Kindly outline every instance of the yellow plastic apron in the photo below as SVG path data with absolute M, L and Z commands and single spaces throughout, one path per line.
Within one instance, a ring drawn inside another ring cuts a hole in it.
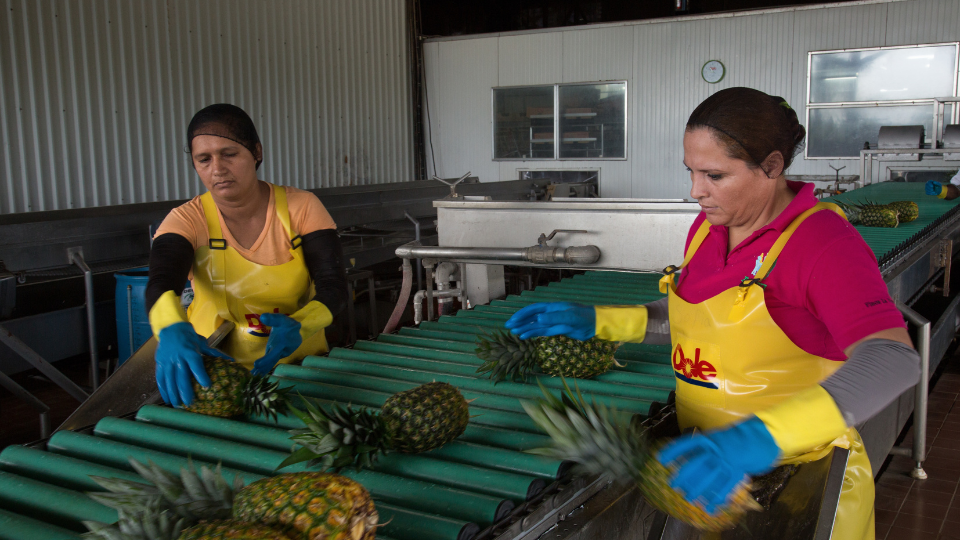
M 237 326 L 218 347 L 251 370 L 254 361 L 263 356 L 270 331 L 259 322 L 259 315 L 267 312 L 289 314 L 295 313 L 314 297 L 314 288 L 300 248 L 300 237 L 292 230 L 284 187 L 271 185 L 274 201 L 275 212 L 291 241 L 290 252 L 294 259 L 281 265 L 265 266 L 248 261 L 223 239 L 220 215 L 210 192 L 203 194 L 201 198 L 210 240 L 208 244 L 196 250 L 193 274 L 194 299 L 187 312 L 188 318 L 198 334 L 208 337 L 223 321 L 233 321 Z M 296 362 L 308 355 L 324 353 L 328 349 L 323 329 L 305 339 L 299 348 L 289 357 L 281 359 L 280 363 Z
M 767 255 L 753 279 L 745 279 L 739 284 L 701 303 L 691 305 L 676 294 L 675 267 L 668 267 L 659 287 L 669 296 L 669 314 L 672 342 L 672 361 L 677 382 L 676 401 L 678 420 L 682 429 L 693 427 L 704 429 L 718 428 L 773 406 L 827 378 L 839 368 L 841 363 L 807 353 L 794 344 L 771 317 L 765 304 L 763 278 L 767 276 L 787 241 L 802 221 L 818 210 L 835 210 L 835 205 L 820 203 L 798 217 L 785 229 Z M 839 540 L 872 540 L 874 536 L 874 485 L 869 460 L 858 433 L 852 426 L 845 434 L 828 444 L 800 455 L 783 457 L 781 464 L 812 462 L 828 455 L 834 446 L 850 449 L 832 538 Z M 680 269 L 686 266 L 709 233 L 710 222 L 704 221 L 692 240 Z

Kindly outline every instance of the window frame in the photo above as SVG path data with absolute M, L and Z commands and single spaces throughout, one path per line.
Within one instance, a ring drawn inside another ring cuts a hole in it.
M 629 114 L 629 94 L 628 81 L 623 79 L 612 80 L 543 84 L 501 86 L 491 87 L 491 145 L 492 161 L 499 162 L 535 161 L 540 162 L 563 161 L 626 161 L 629 156 L 629 132 L 628 128 Z M 603 84 L 622 84 L 624 91 L 623 97 L 624 101 L 623 113 L 624 131 L 624 157 L 594 157 L 590 158 L 576 157 L 560 157 L 560 134 L 559 93 L 561 87 L 605 85 Z M 553 116 L 554 148 L 553 157 L 533 157 L 505 158 L 496 156 L 496 120 L 497 116 L 496 99 L 496 90 L 540 88 L 545 88 L 553 86 Z
M 906 106 L 915 105 L 927 105 L 932 109 L 933 129 L 936 130 L 938 112 L 935 103 L 937 98 L 958 96 L 958 83 L 960 83 L 960 42 L 929 43 L 910 45 L 863 47 L 813 51 L 808 51 L 806 83 L 805 118 L 808 140 L 804 148 L 804 160 L 859 160 L 860 156 L 809 156 L 810 116 L 810 111 L 814 109 L 829 109 Z M 921 99 L 897 100 L 882 100 L 839 102 L 811 102 L 812 62 L 815 55 L 851 52 L 908 49 L 953 46 L 955 50 L 955 64 L 953 70 L 953 87 L 951 96 L 939 96 Z M 940 134 L 930 133 L 931 139 L 935 143 Z M 953 113 L 956 114 L 956 106 Z

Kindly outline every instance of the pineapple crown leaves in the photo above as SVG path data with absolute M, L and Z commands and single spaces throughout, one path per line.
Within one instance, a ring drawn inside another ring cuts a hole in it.
M 385 454 L 392 450 L 391 439 L 384 421 L 379 415 L 361 407 L 357 409 L 334 404 L 329 411 L 307 399 L 302 399 L 307 411 L 302 411 L 292 406 L 289 408 L 305 425 L 304 429 L 290 430 L 292 440 L 301 445 L 276 468 L 281 469 L 294 464 L 309 461 L 308 466 L 337 471 L 352 464 L 357 470 L 372 467 L 381 453 Z
M 477 369 L 477 373 L 482 374 L 489 373 L 489 377 L 497 383 L 507 379 L 522 382 L 526 380 L 527 376 L 537 366 L 536 351 L 536 340 L 525 341 L 508 331 L 499 330 L 479 338 L 475 351 L 477 356 L 485 362 Z
M 222 519 L 231 517 L 234 494 L 243 487 L 243 480 L 237 475 L 231 485 L 223 476 L 220 464 L 214 470 L 202 465 L 198 474 L 189 458 L 186 466 L 181 468 L 179 475 L 166 471 L 151 461 L 145 465 L 131 458 L 129 462 L 134 469 L 148 484 L 137 481 L 91 476 L 107 493 L 88 493 L 91 498 L 107 506 L 132 515 L 139 515 L 155 507 L 161 510 L 171 510 L 191 523 L 204 519 Z
M 642 466 L 649 453 L 648 442 L 639 429 L 633 425 L 628 417 L 600 403 L 587 403 L 577 387 L 574 391 L 563 379 L 564 388 L 559 399 L 540 384 L 545 399 L 534 402 L 523 401 L 522 405 L 527 413 L 552 439 L 552 447 L 536 449 L 529 452 L 552 458 L 575 462 L 581 473 L 606 476 L 618 481 L 630 478 L 638 481 Z
M 180 537 L 183 531 L 187 526 L 187 520 L 171 511 L 160 509 L 159 504 L 155 503 L 142 508 L 137 512 L 118 511 L 119 518 L 117 523 L 109 524 L 93 521 L 82 521 L 90 532 L 82 534 L 81 538 L 108 540 L 174 540 Z
M 279 388 L 279 381 L 271 381 L 268 377 L 252 375 L 248 382 L 244 387 L 242 399 L 244 412 L 249 415 L 262 416 L 276 421 L 278 414 L 285 414 L 290 408 L 290 399 L 288 395 L 293 386 Z

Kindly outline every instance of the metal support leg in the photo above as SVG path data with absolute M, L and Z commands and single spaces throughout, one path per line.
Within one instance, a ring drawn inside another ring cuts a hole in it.
M 353 280 L 347 278 L 347 295 L 348 299 L 347 304 L 347 311 L 350 343 L 353 343 L 357 341 L 356 332 L 355 309 L 354 302 L 354 293 Z
M 367 286 L 370 308 L 370 339 L 375 339 L 379 334 L 375 288 L 375 279 L 371 273 L 367 280 Z
M 79 267 L 84 272 L 85 294 L 89 346 L 90 356 L 90 379 L 92 388 L 95 389 L 99 386 L 99 362 L 97 346 L 94 297 L 92 275 L 92 270 L 85 262 L 80 248 L 70 248 L 67 250 L 69 262 Z
M 17 398 L 25 402 L 40 413 L 41 438 L 46 438 L 50 436 L 49 407 L 26 390 L 0 370 L 0 386 L 2 386 L 12 393 Z
M 915 395 L 914 418 L 913 426 L 914 432 L 912 449 L 896 447 L 891 450 L 891 454 L 898 455 L 910 455 L 915 463 L 914 468 L 911 472 L 911 477 L 922 480 L 928 477 L 922 466 L 926 453 L 927 412 L 929 383 L 930 342 L 931 332 L 931 323 L 926 319 L 906 305 L 898 302 L 898 307 L 906 320 L 918 327 L 917 342 L 917 349 L 921 358 L 921 375 L 918 383 L 914 390 Z
M 7 346 L 31 365 L 77 400 L 82 402 L 90 395 L 43 358 L 25 343 L 15 336 L 0 324 L 0 342 Z

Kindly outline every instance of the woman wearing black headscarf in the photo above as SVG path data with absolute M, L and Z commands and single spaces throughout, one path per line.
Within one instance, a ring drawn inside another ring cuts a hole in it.
M 156 356 L 157 383 L 164 401 L 176 406 L 193 402 L 192 379 L 204 386 L 211 384 L 200 354 L 231 357 L 255 373 L 266 374 L 279 362 L 286 363 L 328 350 L 323 330 L 346 305 L 346 282 L 342 262 L 342 251 L 334 222 L 316 196 L 308 192 L 259 181 L 256 172 L 263 158 L 263 149 L 252 120 L 241 108 L 227 104 L 215 104 L 198 111 L 187 128 L 187 150 L 206 192 L 170 212 L 157 231 L 151 252 L 149 282 L 145 293 L 152 331 L 159 341 Z M 225 320 L 237 325 L 221 345 L 224 354 L 207 347 L 205 340 Z M 179 297 L 189 277 L 196 296 L 184 313 Z

